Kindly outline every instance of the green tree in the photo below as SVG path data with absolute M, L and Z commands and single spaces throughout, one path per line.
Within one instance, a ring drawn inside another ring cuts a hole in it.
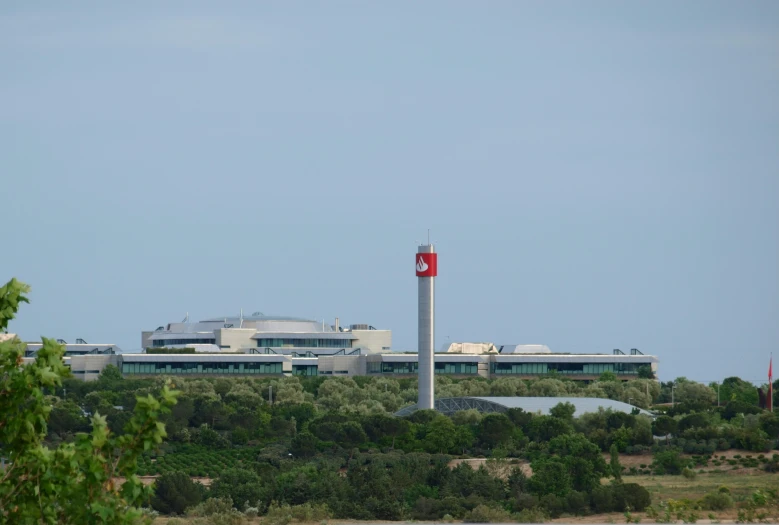
M 260 500 L 266 500 L 268 495 L 267 489 L 264 487 L 258 474 L 250 470 L 237 468 L 224 470 L 221 474 L 212 484 L 210 488 L 210 496 L 220 498 L 230 498 L 239 505 L 246 501 L 253 502 Z
M 654 462 L 655 472 L 659 474 L 680 474 L 682 470 L 686 465 L 685 461 L 682 459 L 680 451 L 676 449 L 668 449 L 655 452 L 654 457 Z
M 549 416 L 534 416 L 530 422 L 529 437 L 535 441 L 540 442 L 546 442 L 560 435 L 572 433 L 573 429 L 571 423 L 562 419 Z
M 89 431 L 89 421 L 84 415 L 82 410 L 77 404 L 70 400 L 62 401 L 61 400 L 53 404 L 48 423 L 49 431 L 60 434 Z
M 716 400 L 716 391 L 710 387 L 703 384 L 692 381 L 685 381 L 677 384 L 676 391 L 675 400 L 680 403 L 684 403 L 690 407 L 701 410 L 709 408 Z
M 515 428 L 510 419 L 504 414 L 487 414 L 481 421 L 479 425 L 478 435 L 479 439 L 486 447 L 491 448 L 505 444 L 511 440 Z
M 739 401 L 746 404 L 754 406 L 758 404 L 759 397 L 756 386 L 735 376 L 724 379 L 720 387 L 720 399 L 722 403 L 733 401 Z
M 109 433 L 106 418 L 96 413 L 91 419 L 92 429 L 89 434 L 79 433 L 73 442 L 64 444 L 54 449 L 45 446 L 43 441 L 47 433 L 47 421 L 52 409 L 50 399 L 44 395 L 44 390 L 53 391 L 61 386 L 63 378 L 69 375 L 62 358 L 65 349 L 53 340 L 45 338 L 33 362 L 22 366 L 25 345 L 16 339 L 0 343 L 0 452 L 9 462 L 0 484 L 0 523 L 89 524 L 129 524 L 139 521 L 142 512 L 136 506 L 151 495 L 151 489 L 145 488 L 135 474 L 138 460 L 143 451 L 154 448 L 166 436 L 164 425 L 157 420 L 161 414 L 168 412 L 175 402 L 176 393 L 164 386 L 158 399 L 152 396 L 139 397 L 125 434 Z M 20 304 L 27 301 L 28 286 L 14 279 L 0 289 L 0 331 L 5 331 L 10 320 L 14 318 Z M 117 486 L 116 477 L 124 477 L 125 481 Z
M 775 413 L 771 413 L 766 411 L 761 414 L 759 418 L 761 428 L 767 434 L 770 439 L 777 439 L 779 436 L 779 416 Z
M 99 376 L 99 381 L 106 383 L 110 383 L 123 380 L 121 372 L 117 366 L 109 364 L 102 371 Z
M 682 433 L 691 428 L 707 428 L 710 424 L 710 417 L 705 413 L 692 413 L 681 418 L 678 422 L 678 432 Z
M 558 457 L 561 462 L 568 467 L 572 488 L 578 491 L 590 492 L 596 486 L 600 485 L 600 479 L 611 474 L 598 446 L 589 441 L 582 433 L 560 435 L 551 440 L 548 445 L 548 452 Z
M 638 369 L 638 379 L 655 379 L 655 376 L 650 365 L 641 365 Z
M 411 425 L 408 420 L 383 414 L 376 414 L 365 419 L 363 426 L 369 438 L 373 441 L 377 443 L 386 438 L 391 438 L 391 448 L 395 449 L 395 444 L 396 438 L 405 434 L 410 430 Z
M 424 439 L 424 446 L 427 451 L 433 453 L 448 453 L 455 447 L 456 427 L 449 417 L 440 414 L 435 420 L 428 425 L 427 433 Z
M 740 414 L 746 415 L 753 414 L 757 414 L 761 412 L 761 410 L 755 403 L 755 405 L 736 400 L 732 400 L 727 403 L 723 412 L 723 418 L 730 420 Z
M 318 439 L 314 435 L 307 431 L 298 433 L 292 441 L 290 452 L 295 457 L 306 458 L 316 456 Z
M 601 382 L 613 382 L 618 381 L 618 379 L 615 373 L 610 371 L 606 371 L 600 374 L 598 381 Z
M 362 427 L 356 421 L 347 421 L 341 425 L 338 435 L 338 441 L 341 446 L 350 451 L 350 460 L 353 454 L 353 449 L 367 440 L 367 436 Z
M 569 421 L 572 421 L 576 409 L 575 405 L 569 402 L 562 402 L 564 403 L 559 403 L 550 409 L 550 416 L 555 417 Z
M 619 461 L 619 453 L 616 445 L 611 445 L 610 450 L 610 467 L 611 473 L 617 482 L 622 482 L 621 472 L 622 474 L 622 466 Z
M 674 418 L 667 416 L 663 415 L 656 418 L 653 423 L 653 433 L 656 435 L 664 435 L 668 440 L 669 435 L 677 433 L 678 426 L 677 422 Z
M 554 494 L 561 497 L 565 497 L 571 490 L 571 481 L 568 466 L 561 461 L 558 457 L 540 459 L 532 462 L 533 475 L 530 479 L 530 487 L 532 491 L 540 496 L 550 494 Z
M 205 491 L 203 486 L 198 483 L 193 482 L 188 474 L 179 471 L 166 473 L 157 478 L 154 484 L 154 494 L 151 500 L 152 508 L 163 514 L 183 514 L 186 509 L 199 503 L 203 499 Z
M 454 440 L 453 447 L 459 452 L 465 453 L 466 449 L 472 446 L 475 440 L 475 437 L 470 427 L 466 426 L 457 426 L 454 433 Z

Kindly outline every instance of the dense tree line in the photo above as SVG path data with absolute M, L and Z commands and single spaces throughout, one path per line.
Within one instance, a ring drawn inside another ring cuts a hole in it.
M 229 498 L 235 508 L 265 513 L 273 505 L 326 505 L 334 517 L 360 519 L 424 519 L 463 518 L 488 508 L 512 512 L 539 511 L 549 515 L 640 509 L 649 504 L 648 492 L 624 479 L 618 453 L 654 454 L 647 471 L 676 475 L 693 464 L 681 454 L 707 454 L 733 447 L 764 452 L 774 447 L 779 433 L 779 418 L 751 404 L 742 384 L 729 380 L 731 399 L 718 408 L 711 387 L 681 378 L 672 384 L 675 404 L 662 405 L 668 385 L 647 378 L 622 383 L 607 375 L 588 385 L 552 376 L 528 381 L 507 377 L 495 380 L 436 378 L 438 396 L 590 396 L 624 400 L 665 412 L 654 421 L 642 415 L 602 410 L 575 418 L 573 405 L 561 402 L 546 416 L 515 409 L 488 415 L 470 409 L 447 416 L 431 411 L 418 411 L 403 419 L 391 414 L 416 400 L 416 380 L 409 378 L 174 378 L 180 400 L 164 418 L 170 440 L 140 462 L 142 474 L 160 474 L 152 505 L 163 513 L 180 513 L 207 498 Z M 88 429 L 88 414 L 105 413 L 112 429 L 124 425 L 137 396 L 157 392 L 163 379 L 125 379 L 111 366 L 94 382 L 67 381 L 61 391 L 51 392 L 54 403 L 50 426 L 50 440 L 69 440 L 74 433 Z M 489 458 L 479 467 L 449 465 L 454 457 Z M 208 490 L 190 481 L 192 475 L 210 476 L 214 482 Z M 611 463 L 604 459 L 605 452 L 612 452 Z M 532 477 L 520 468 L 529 464 Z

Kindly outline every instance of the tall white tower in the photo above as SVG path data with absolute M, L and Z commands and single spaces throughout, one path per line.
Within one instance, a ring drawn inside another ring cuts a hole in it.
M 437 255 L 432 244 L 418 246 L 416 257 L 416 275 L 418 279 L 418 399 L 417 409 L 434 409 L 434 334 L 435 300 L 435 278 L 437 274 Z

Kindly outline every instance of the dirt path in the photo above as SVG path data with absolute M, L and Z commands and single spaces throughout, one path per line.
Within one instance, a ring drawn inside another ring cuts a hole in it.
M 159 475 L 153 475 L 151 476 L 138 476 L 140 480 L 143 484 L 147 486 L 153 484 Z M 213 479 L 206 477 L 192 477 L 191 479 L 196 482 L 201 484 L 207 487 L 211 485 Z M 121 485 L 126 479 L 122 477 L 118 477 L 114 479 L 114 484 Z

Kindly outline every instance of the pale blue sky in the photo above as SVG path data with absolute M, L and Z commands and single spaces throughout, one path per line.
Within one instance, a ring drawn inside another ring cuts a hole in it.
M 396 349 L 416 348 L 416 288 L 412 255 L 430 227 L 440 255 L 436 347 L 448 340 L 546 344 L 559 352 L 605 352 L 636 347 L 659 356 L 662 379 L 683 375 L 704 381 L 735 375 L 757 380 L 765 377 L 768 355 L 779 343 L 779 2 L 304 2 L 153 2 L 149 3 L 5 2 L 0 6 L 0 191 L 5 222 L 0 278 L 15 276 L 33 285 L 32 302 L 10 328 L 28 339 L 47 336 L 140 347 L 140 331 L 172 321 L 254 311 L 362 322 L 393 329 Z

